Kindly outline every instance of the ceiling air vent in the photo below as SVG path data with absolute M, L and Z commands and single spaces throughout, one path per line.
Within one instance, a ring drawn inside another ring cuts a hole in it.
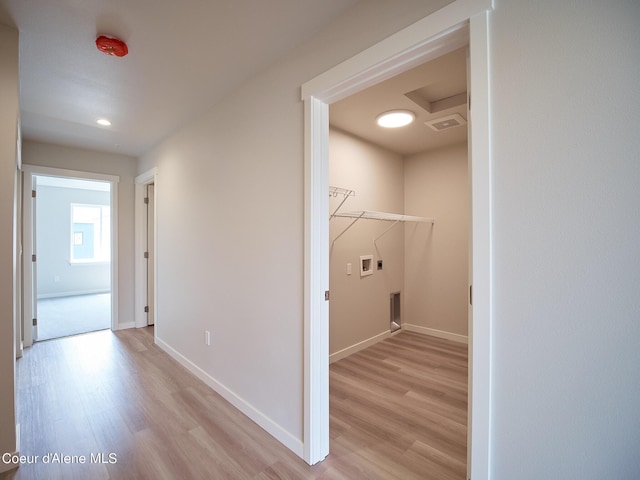
M 434 130 L 439 132 L 447 129 L 464 125 L 468 122 L 460 115 L 456 113 L 442 117 L 432 120 L 424 122 L 425 124 Z

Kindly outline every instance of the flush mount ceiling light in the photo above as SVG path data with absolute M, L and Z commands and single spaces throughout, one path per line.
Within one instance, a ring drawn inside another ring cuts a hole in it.
M 378 116 L 376 120 L 378 125 L 385 128 L 396 128 L 400 127 L 405 126 L 413 122 L 415 118 L 415 114 L 413 112 L 406 110 L 395 110 L 383 113 Z
M 96 121 L 99 125 L 104 126 L 110 126 L 111 124 L 112 123 L 108 120 L 103 118 L 101 118 Z

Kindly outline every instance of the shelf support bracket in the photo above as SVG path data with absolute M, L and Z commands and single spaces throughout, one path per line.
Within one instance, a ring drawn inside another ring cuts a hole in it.
M 395 220 L 389 227 L 382 232 L 379 236 L 375 238 L 374 243 L 375 244 L 376 244 L 378 240 L 388 232 L 400 222 L 400 220 Z
M 351 228 L 366 212 L 362 212 L 358 217 L 354 218 L 354 219 L 340 234 L 336 236 L 332 242 L 331 246 L 333 247 L 333 246 L 337 240 L 339 238 Z
M 355 196 L 355 191 L 353 190 L 330 186 L 329 189 L 329 196 L 337 197 L 339 194 L 343 195 L 343 199 L 337 207 L 330 216 L 329 220 L 331 220 L 350 196 Z
M 345 195 L 343 199 L 338 206 L 333 212 L 330 216 L 330 221 L 333 217 L 334 219 L 335 214 L 339 211 L 342 206 L 346 201 L 348 199 L 349 195 Z

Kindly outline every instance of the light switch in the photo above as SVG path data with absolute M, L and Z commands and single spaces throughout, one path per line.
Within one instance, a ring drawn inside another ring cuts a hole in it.
M 347 263 L 346 270 L 347 275 L 351 275 L 352 273 L 352 265 L 351 263 Z

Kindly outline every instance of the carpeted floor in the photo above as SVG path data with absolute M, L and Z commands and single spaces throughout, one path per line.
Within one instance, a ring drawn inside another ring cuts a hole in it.
M 45 340 L 111 328 L 111 293 L 42 299 L 38 300 L 38 340 Z

